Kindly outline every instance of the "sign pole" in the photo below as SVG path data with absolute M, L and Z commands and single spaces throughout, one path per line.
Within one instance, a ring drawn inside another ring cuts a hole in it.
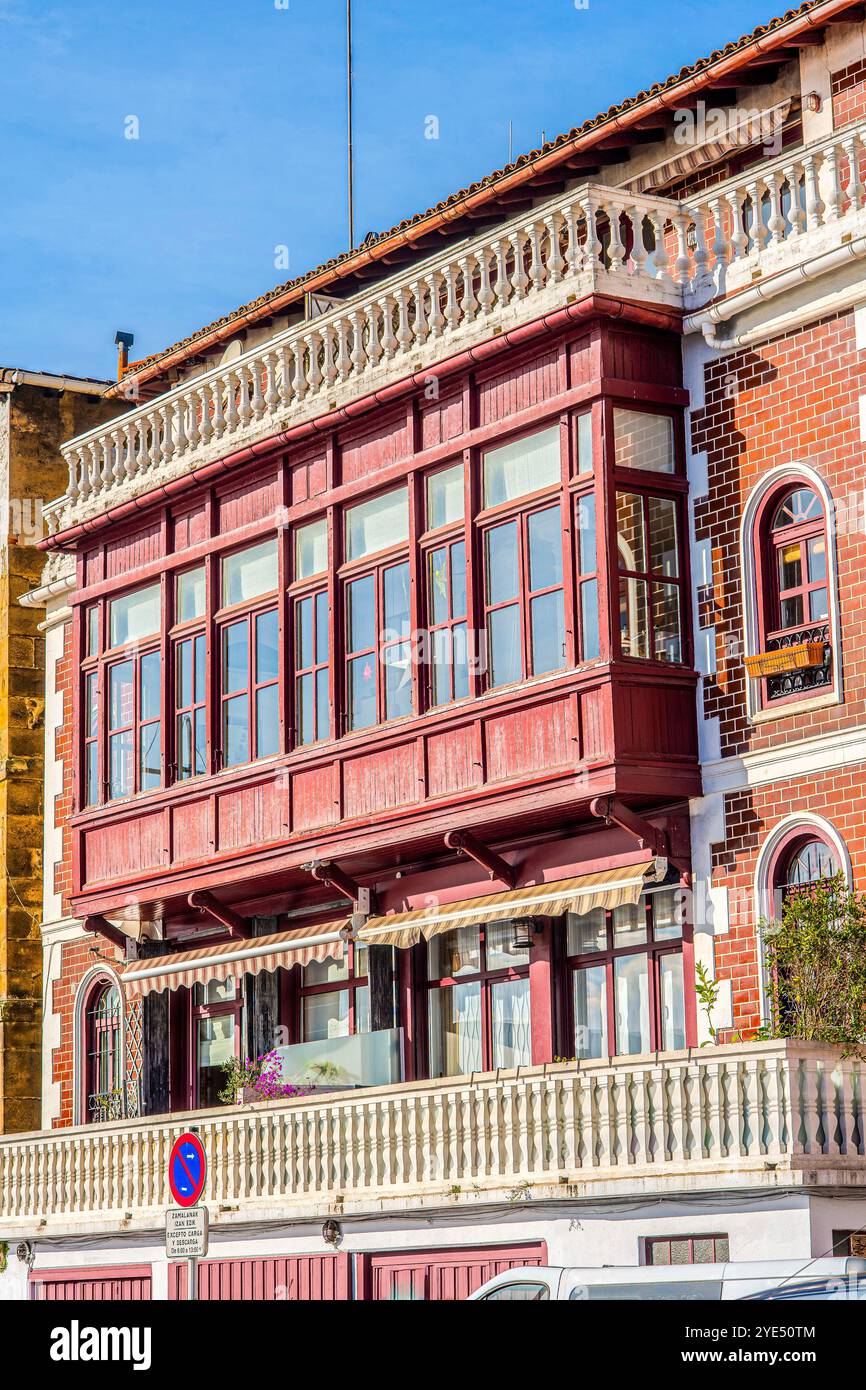
M 197 1301 L 198 1297 L 197 1274 L 197 1266 L 198 1262 L 196 1257 L 190 1257 L 188 1260 L 188 1301 Z

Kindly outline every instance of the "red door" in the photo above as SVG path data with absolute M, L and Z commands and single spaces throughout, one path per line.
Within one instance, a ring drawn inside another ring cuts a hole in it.
M 463 1301 L 491 1277 L 511 1269 L 530 1266 L 535 1268 L 547 1262 L 546 1245 L 542 1242 L 523 1246 L 393 1253 L 365 1257 L 364 1292 L 361 1296 L 375 1300 L 403 1301 L 408 1300 Z
M 39 1301 L 149 1301 L 152 1297 L 151 1265 L 136 1266 L 93 1268 L 70 1270 L 49 1270 L 32 1273 L 30 1277 L 30 1298 Z
M 323 1301 L 346 1300 L 349 1296 L 349 1256 L 345 1254 L 289 1257 L 245 1258 L 200 1261 L 198 1268 L 198 1298 L 203 1301 L 235 1300 L 256 1301 Z M 186 1299 L 187 1269 L 185 1264 L 171 1264 L 169 1268 L 168 1299 Z

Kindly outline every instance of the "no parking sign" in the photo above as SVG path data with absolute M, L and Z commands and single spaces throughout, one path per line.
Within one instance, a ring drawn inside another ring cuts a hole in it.
M 197 1134 L 185 1133 L 177 1139 L 171 1150 L 168 1167 L 168 1180 L 172 1197 L 179 1206 L 186 1208 L 194 1206 L 199 1202 L 203 1194 L 207 1175 L 207 1163 L 204 1148 Z

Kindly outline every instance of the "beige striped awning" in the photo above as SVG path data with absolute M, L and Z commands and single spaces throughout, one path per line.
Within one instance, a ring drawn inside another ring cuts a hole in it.
M 644 888 L 658 877 L 656 860 L 648 859 L 638 864 L 590 873 L 556 882 L 535 885 L 410 912 L 370 918 L 358 934 L 358 939 L 369 944 L 382 944 L 405 948 L 443 932 L 464 926 L 534 916 L 557 916 L 570 912 L 582 915 L 600 907 L 608 909 L 637 902 Z
M 347 924 L 347 918 L 336 921 L 228 943 L 129 962 L 120 973 L 127 994 L 144 997 L 150 993 L 176 989 L 180 987 L 272 971 L 281 966 L 287 968 L 329 958 L 342 959 L 344 948 L 343 930 Z

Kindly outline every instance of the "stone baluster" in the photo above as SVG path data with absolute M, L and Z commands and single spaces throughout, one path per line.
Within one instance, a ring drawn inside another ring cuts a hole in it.
M 632 203 L 627 207 L 626 211 L 632 232 L 632 246 L 630 254 L 630 258 L 635 278 L 640 279 L 644 277 L 647 272 L 647 264 L 650 257 L 645 245 L 643 230 L 643 210 L 637 203 Z
M 531 289 L 539 292 L 544 286 L 546 279 L 546 275 L 542 252 L 543 223 L 534 220 L 525 230 L 529 245 L 530 251 L 529 277 Z
M 380 301 L 383 315 L 383 328 L 382 345 L 386 361 L 391 361 L 395 356 L 399 346 L 398 340 L 394 329 L 395 303 L 394 296 L 389 293 Z
M 463 322 L 470 322 L 477 316 L 478 302 L 475 293 L 474 282 L 475 256 L 470 253 L 461 258 L 460 265 L 462 288 L 461 305 Z
M 225 376 L 219 376 L 212 382 L 211 391 L 213 403 L 212 426 L 213 436 L 219 439 L 225 431 L 226 425 L 224 410 L 224 397 L 227 379 Z
M 236 370 L 239 386 L 238 421 L 241 428 L 246 428 L 252 418 L 252 407 L 250 402 L 249 381 L 249 370 L 246 364 L 239 364 Z
M 460 318 L 460 311 L 457 290 L 457 268 L 456 263 L 449 263 L 444 272 L 446 292 L 445 315 L 447 329 L 452 332 L 459 326 Z
M 408 352 L 412 345 L 413 337 L 409 315 L 410 289 L 406 286 L 401 286 L 397 292 L 396 297 L 397 314 L 398 318 L 397 327 L 397 338 L 400 352 Z
M 495 301 L 495 297 L 490 274 L 490 248 L 483 248 L 476 256 L 479 273 L 479 286 L 478 301 L 482 317 L 489 314 Z
M 265 354 L 264 362 L 266 377 L 266 388 L 264 394 L 264 404 L 269 414 L 273 413 L 279 404 L 279 393 L 277 389 L 277 380 L 278 358 L 276 351 L 270 351 Z
M 836 146 L 831 144 L 824 149 L 820 177 L 821 194 L 824 204 L 822 221 L 824 225 L 837 220 L 840 212 L 840 190 Z
M 309 345 L 308 356 L 309 360 L 308 383 L 311 393 L 318 393 L 324 380 L 321 360 L 324 337 L 323 333 L 317 329 L 312 329 L 309 335 Z M 355 331 L 363 333 L 361 328 Z
M 824 208 L 819 185 L 817 160 L 813 152 L 808 152 L 803 159 L 805 182 L 805 231 L 812 231 L 819 225 Z
M 67 496 L 73 507 L 79 499 L 83 500 L 86 496 L 85 485 L 86 472 L 83 465 L 83 450 L 79 447 L 64 455 L 68 471 L 68 477 Z
M 225 428 L 227 433 L 232 433 L 237 427 L 239 418 L 238 403 L 238 385 L 241 375 L 233 368 L 226 375 L 227 392 L 226 397 Z
M 706 205 L 702 205 L 694 211 L 693 220 L 694 235 L 693 270 L 692 288 L 705 288 L 711 283 L 711 279 L 709 267 L 710 253 L 707 242 L 706 229 Z
M 430 330 L 426 312 L 427 281 L 419 278 L 412 286 L 412 291 L 414 310 L 414 321 L 413 326 L 414 340 L 416 344 L 423 345 L 426 341 Z
M 799 167 L 795 164 L 790 164 L 783 169 L 784 178 L 787 183 L 789 196 L 789 205 L 787 217 L 787 235 L 791 238 L 795 238 L 801 234 L 804 226 L 805 219 L 800 199 Z
M 751 248 L 750 254 L 760 254 L 766 244 L 767 234 L 763 219 L 762 195 L 761 191 L 764 180 L 757 174 L 748 182 L 748 195 L 751 205 L 751 226 L 750 230 Z
M 373 368 L 377 366 L 383 355 L 384 350 L 381 343 L 380 322 L 381 307 L 378 303 L 373 302 L 368 305 L 366 313 L 367 321 L 367 332 L 368 338 L 366 352 L 368 361 Z
M 779 171 L 775 170 L 769 172 L 765 179 L 770 197 L 770 214 L 767 225 L 771 245 L 779 244 L 784 240 L 786 225 L 781 209 L 781 176 Z
M 321 330 L 323 343 L 323 374 L 325 387 L 329 390 L 336 383 L 338 372 L 335 356 L 335 351 L 337 343 L 337 337 L 334 323 L 326 323 Z M 371 313 L 368 308 L 368 319 Z
M 581 209 L 574 203 L 569 203 L 565 209 L 564 220 L 567 238 L 565 256 L 567 276 L 576 276 L 583 267 L 584 257 L 580 242 L 579 234 L 582 217 Z
M 294 360 L 293 387 L 296 400 L 303 400 L 307 392 L 306 364 L 305 360 L 306 350 L 306 344 L 302 337 L 294 342 L 292 349 Z
M 689 252 L 688 231 L 691 220 L 689 214 L 681 211 L 673 218 L 677 244 L 677 254 L 674 262 L 673 277 L 676 282 L 681 285 L 687 285 L 691 277 L 692 262 Z
M 182 398 L 177 398 L 169 408 L 174 444 L 173 454 L 178 457 L 183 455 L 187 448 L 188 443 L 184 419 L 188 403 Z
M 510 278 L 508 274 L 508 262 L 509 244 L 506 238 L 502 238 L 495 243 L 496 289 L 496 307 L 505 307 L 509 302 L 513 292 Z
M 847 164 L 847 173 L 844 183 L 843 194 L 848 206 L 846 211 L 853 213 L 860 210 L 864 194 L 864 186 L 860 172 L 859 149 L 863 136 L 853 132 L 841 141 Z
M 112 485 L 119 485 L 125 480 L 126 474 L 124 463 L 124 440 L 122 428 L 118 427 L 110 431 L 110 438 L 113 442 L 109 447 L 111 462 L 110 478 Z
M 625 269 L 625 246 L 622 236 L 619 207 L 614 203 L 608 203 L 604 209 L 607 213 L 610 233 L 608 252 L 611 271 L 617 272 Z
M 524 243 L 524 233 L 522 229 L 514 232 L 509 238 L 513 251 L 514 266 L 511 281 L 515 298 L 520 301 L 526 297 L 530 281 L 525 268 Z
M 743 195 L 742 190 L 736 189 L 726 195 L 731 214 L 732 228 L 730 240 L 732 261 L 736 261 L 745 257 L 749 240 L 745 230 L 743 207 Z
M 367 358 L 364 343 L 364 329 L 365 317 L 362 309 L 355 309 L 351 315 L 352 329 L 352 344 L 351 359 L 355 376 L 360 375 L 367 367 Z
M 731 248 L 725 230 L 724 208 L 720 197 L 714 196 L 708 204 L 713 220 L 713 239 L 712 246 L 713 268 L 717 273 L 726 265 Z
M 586 267 L 597 274 L 598 267 L 604 263 L 604 249 L 598 233 L 598 206 L 596 197 L 593 191 L 588 187 L 582 197 L 581 204 L 585 217 L 587 237 L 586 246 Z
M 561 238 L 561 231 L 563 224 L 563 218 L 561 212 L 555 211 L 546 217 L 544 223 L 547 241 L 547 264 L 549 281 L 557 285 L 563 281 L 566 271 L 566 262 L 562 253 Z
M 351 360 L 348 339 L 349 322 L 344 316 L 337 321 L 337 368 L 339 381 L 344 383 L 347 379 L 351 368 Z
M 187 440 L 190 450 L 195 450 L 199 445 L 201 438 L 201 433 L 199 417 L 200 401 L 200 394 L 198 390 L 192 390 L 186 400 L 186 407 L 185 411 Z

